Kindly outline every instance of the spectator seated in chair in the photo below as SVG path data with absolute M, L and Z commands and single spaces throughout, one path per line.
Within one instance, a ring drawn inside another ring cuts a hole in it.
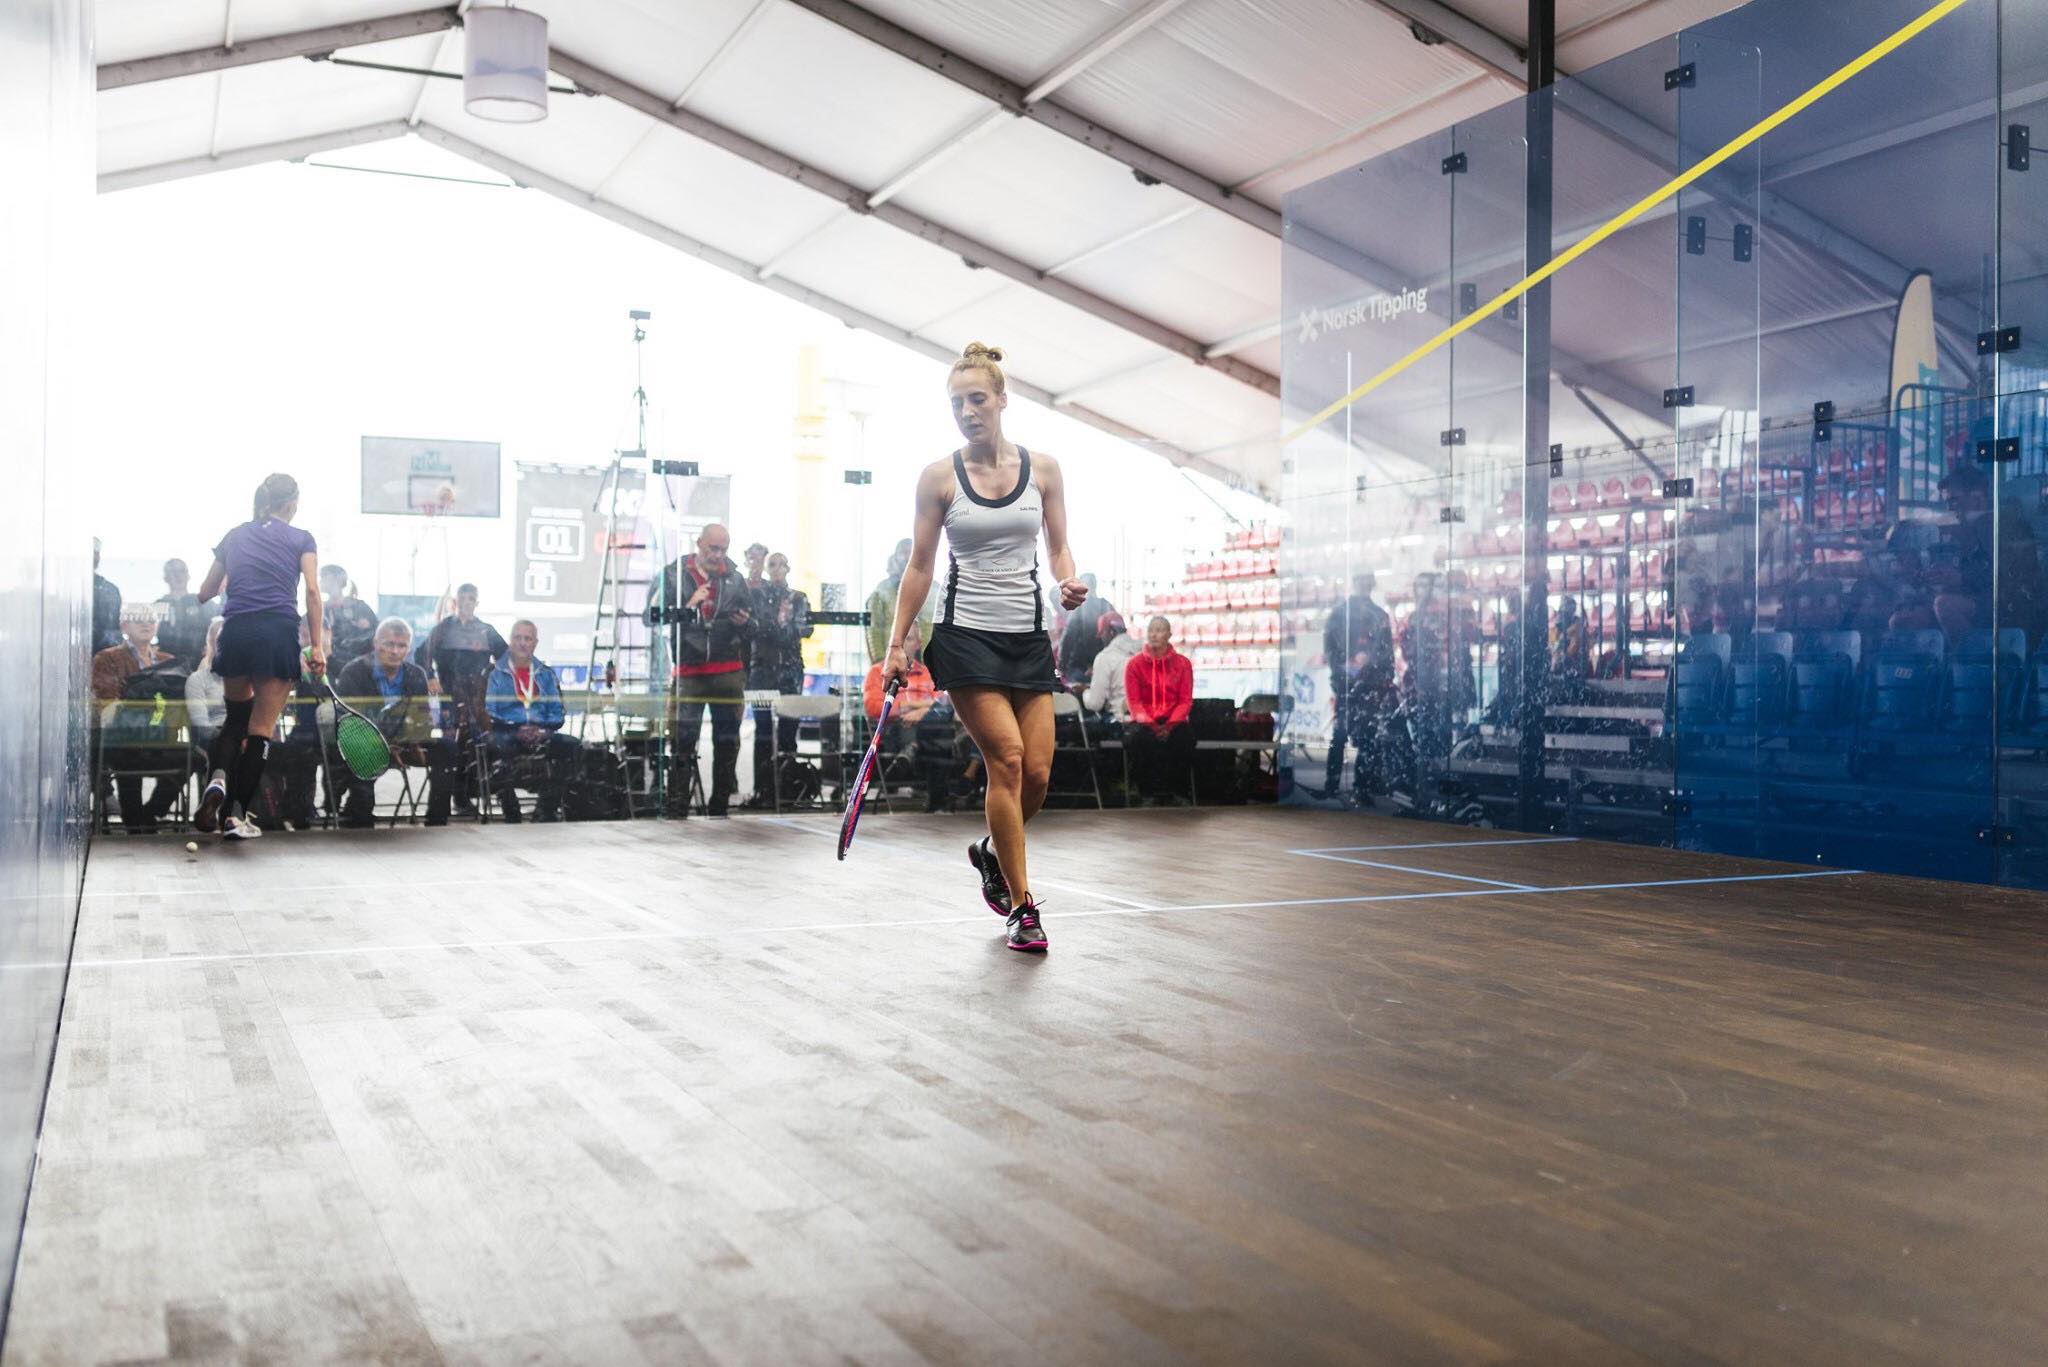
M 914 623 L 904 639 L 909 671 L 898 694 L 882 749 L 885 755 L 908 754 L 927 784 L 925 811 L 937 811 L 951 803 L 954 776 L 959 767 L 953 709 L 943 693 L 937 691 L 928 668 L 922 663 L 920 631 Z M 882 665 L 871 665 L 863 687 L 864 710 L 871 724 L 879 719 L 883 697 Z
M 506 822 L 519 822 L 523 817 L 513 783 L 524 759 L 542 760 L 536 811 L 538 821 L 561 821 L 564 792 L 580 761 L 581 747 L 575 738 L 562 733 L 565 715 L 559 681 L 553 669 L 535 658 L 539 632 L 532 621 L 522 620 L 513 624 L 508 650 L 490 674 L 486 690 L 486 707 L 490 721 L 489 743 L 495 772 L 495 794 Z
M 429 769 L 429 824 L 446 824 L 448 792 L 456 762 L 451 743 L 434 740 L 426 671 L 408 660 L 414 631 L 403 618 L 391 617 L 376 625 L 371 652 L 359 655 L 342 668 L 334 688 L 344 701 L 375 724 L 392 749 L 394 761 L 402 766 Z M 355 829 L 374 826 L 375 785 L 339 768 L 336 775 L 345 785 L 341 824 Z
M 1083 706 L 1089 711 L 1119 725 L 1129 721 L 1130 717 L 1125 688 L 1125 674 L 1128 661 L 1142 650 L 1142 643 L 1129 633 L 1125 621 L 1119 613 L 1107 610 L 1099 620 L 1097 628 L 1102 644 L 1092 663 L 1092 674 L 1086 685 L 1082 698 Z
M 1154 616 L 1147 627 L 1145 648 L 1131 657 L 1125 667 L 1125 692 L 1130 717 L 1123 728 L 1123 738 L 1140 794 L 1149 798 L 1155 806 L 1179 803 L 1178 790 L 1191 773 L 1195 740 L 1189 721 L 1193 698 L 1192 662 L 1173 647 L 1171 625 L 1164 616 Z
M 107 769 L 166 769 L 178 766 L 180 757 L 170 746 L 183 719 L 166 715 L 161 701 L 166 689 L 182 700 L 186 679 L 181 671 L 170 689 L 171 673 L 187 663 L 155 646 L 159 611 L 153 604 L 129 603 L 118 609 L 117 626 L 123 640 L 93 654 L 91 669 L 91 691 L 104 712 L 102 760 Z M 142 776 L 124 773 L 115 779 L 122 826 L 132 834 L 150 833 L 175 804 L 181 784 L 158 779 L 146 804 L 142 797 Z

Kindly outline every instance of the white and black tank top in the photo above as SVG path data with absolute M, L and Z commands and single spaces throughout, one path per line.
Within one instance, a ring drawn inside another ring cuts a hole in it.
M 1020 446 L 1017 484 L 1001 498 L 984 498 L 973 489 L 960 451 L 952 455 L 956 484 L 943 522 L 950 550 L 939 623 L 992 632 L 1017 633 L 1044 631 L 1044 600 L 1039 577 L 1038 547 L 1043 525 L 1043 501 L 1033 478 L 1029 451 Z

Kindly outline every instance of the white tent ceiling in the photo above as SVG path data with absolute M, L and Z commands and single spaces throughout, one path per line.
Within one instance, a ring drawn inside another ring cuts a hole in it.
M 556 95 L 544 123 L 486 123 L 464 113 L 457 82 L 307 59 L 322 56 L 459 72 L 462 6 L 413 11 L 391 0 L 99 0 L 99 171 L 103 191 L 413 134 L 925 353 L 949 357 L 973 337 L 1006 344 L 1018 390 L 1204 471 L 1270 493 L 1278 486 L 1281 193 L 1519 94 L 1516 0 L 1327 0 L 526 0 L 548 16 L 556 73 L 595 95 Z M 1561 68 L 1578 69 L 1731 6 L 1732 0 L 1558 0 Z

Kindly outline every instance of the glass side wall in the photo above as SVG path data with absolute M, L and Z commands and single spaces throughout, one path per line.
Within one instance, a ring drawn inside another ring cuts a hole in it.
M 1398 652 L 1414 657 L 1430 648 L 1430 612 L 1417 627 L 1417 596 L 1444 567 L 1446 480 L 1440 442 L 1449 422 L 1452 354 L 1440 348 L 1353 403 L 1345 399 L 1381 370 L 1434 336 L 1448 321 L 1453 177 L 1444 168 L 1454 149 L 1448 132 L 1326 180 L 1292 198 L 1285 231 L 1288 340 L 1284 400 L 1290 423 L 1305 429 L 1286 452 L 1282 489 L 1290 534 L 1284 547 L 1282 671 L 1294 694 L 1286 767 L 1296 801 L 1417 804 L 1420 756 L 1439 742 L 1413 725 L 1402 697 Z
M 1967 879 L 2048 885 L 2048 571 L 2048 179 L 2031 165 L 2031 134 L 2048 123 L 2048 15 L 2035 6 L 1966 3 L 1757 141 L 1724 156 L 1731 141 L 1919 16 L 1923 0 L 1760 0 L 1288 197 L 1285 267 L 1288 427 L 1334 405 L 1323 424 L 1286 447 L 1291 611 L 1282 667 L 1297 691 L 1295 799 L 1355 802 L 1475 824 L 1613 835 L 1698 849 Z M 1523 278 L 1531 216 L 1550 215 L 1553 251 L 1567 249 L 1648 196 L 1655 202 L 1552 277 L 1547 336 L 1530 334 L 1535 298 L 1497 311 L 1346 408 L 1343 396 Z M 1336 655 L 1331 585 L 1371 568 L 1392 644 Z M 1344 692 L 1368 696 L 1369 766 L 1328 745 Z M 1377 265 L 1349 282 L 1301 250 L 1309 222 Z M 1525 390 L 1530 346 L 1548 342 L 1547 414 Z M 1652 193 L 1710 159 L 1713 166 L 1671 194 Z
M 1997 734 L 1998 800 L 1994 845 L 2001 882 L 2048 888 L 2048 639 L 2048 578 L 2042 570 L 2041 547 L 2048 544 L 2048 160 L 2034 152 L 2034 140 L 2048 137 L 2048 6 L 2008 4 L 2001 36 L 2001 107 L 1993 128 L 1976 127 L 1979 140 L 1998 139 L 1999 323 L 2019 330 L 2016 348 L 1994 352 L 1999 405 L 1995 436 L 2010 445 L 1996 452 L 1996 497 L 1985 501 L 1996 528 L 1997 575 L 1992 668 L 1986 671 L 1981 651 L 1951 670 L 1978 689 L 1987 676 L 1995 682 L 1989 705 Z

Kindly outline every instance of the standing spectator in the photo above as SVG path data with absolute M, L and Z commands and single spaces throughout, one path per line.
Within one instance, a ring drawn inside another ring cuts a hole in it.
M 903 574 L 910 561 L 912 545 L 910 537 L 899 542 L 888 563 L 887 573 L 867 598 L 865 609 L 867 614 L 866 641 L 870 664 L 880 662 L 886 653 L 888 635 Z M 921 637 L 929 637 L 933 618 L 931 602 L 928 596 L 916 615 Z
M 223 679 L 214 667 L 218 641 L 225 619 L 216 615 L 206 629 L 201 656 L 187 679 L 185 693 L 188 725 L 194 744 L 203 749 L 210 749 L 224 722 L 226 705 Z
M 355 594 L 346 570 L 341 565 L 329 563 L 321 568 L 321 578 L 332 667 L 337 673 L 347 665 L 371 650 L 379 624 L 375 612 Z
M 1070 687 L 1083 686 L 1091 682 L 1095 658 L 1105 643 L 1098 626 L 1104 615 L 1112 610 L 1108 600 L 1098 593 L 1096 575 L 1086 572 L 1081 577 L 1090 595 L 1067 617 L 1060 640 L 1059 651 L 1059 668 L 1063 681 Z
M 1141 651 L 1142 645 L 1128 630 L 1124 619 L 1115 610 L 1104 612 L 1098 623 L 1097 630 L 1102 643 L 1093 663 L 1092 676 L 1083 693 L 1083 704 L 1089 711 L 1106 714 L 1111 721 L 1121 724 L 1128 721 L 1130 716 L 1125 687 L 1126 668 L 1130 659 Z
M 341 670 L 334 688 L 344 701 L 373 722 L 386 739 L 398 764 L 429 769 L 428 825 L 445 825 L 448 819 L 449 785 L 453 777 L 454 755 L 447 746 L 434 740 L 429 700 L 429 680 L 423 668 L 407 660 L 414 634 L 409 622 L 394 616 L 379 623 L 373 632 L 371 652 L 359 655 Z M 351 829 L 374 826 L 375 783 L 347 773 L 340 824 Z
M 1414 604 L 1399 633 L 1400 651 L 1405 667 L 1399 692 L 1409 711 L 1411 733 L 1419 759 L 1437 760 L 1449 753 L 1452 682 L 1450 600 L 1440 592 L 1440 576 L 1425 570 L 1414 577 Z M 1417 775 L 1418 783 L 1428 776 Z
M 754 625 L 748 683 L 753 690 L 773 689 L 780 695 L 799 694 L 803 687 L 802 642 L 814 633 L 808 596 L 788 585 L 790 566 L 787 554 L 775 553 L 765 558 L 766 579 L 754 593 Z M 776 753 L 796 750 L 798 719 L 776 719 L 771 705 L 755 705 L 754 792 L 747 805 L 758 808 L 773 805 Z
M 730 533 L 722 524 L 711 523 L 699 535 L 696 552 L 679 558 L 664 569 L 644 614 L 649 625 L 667 621 L 674 682 L 669 701 L 670 747 L 666 808 L 669 817 L 687 818 L 687 777 L 697 769 L 696 747 L 707 706 L 712 714 L 713 783 L 708 806 L 711 816 L 725 816 L 737 784 L 737 759 L 746 683 L 746 657 L 752 629 L 752 597 L 740 572 L 729 559 Z
M 197 660 L 204 649 L 209 623 L 214 617 L 217 603 L 204 604 L 189 589 L 189 568 L 182 559 L 173 558 L 164 563 L 163 574 L 167 592 L 156 600 L 162 609 L 157 632 L 157 641 L 161 648 L 188 663 Z
M 498 779 L 495 794 L 506 822 L 519 823 L 523 816 L 513 782 L 515 764 L 524 757 L 543 760 L 535 816 L 542 822 L 560 821 L 568 777 L 574 774 L 582 752 L 578 740 L 561 732 L 566 716 L 556 671 L 535 657 L 538 641 L 537 625 L 524 618 L 513 625 L 508 650 L 488 678 L 487 701 L 491 726 L 489 744 Z
M 1590 672 L 1590 646 L 1586 623 L 1576 598 L 1567 595 L 1561 599 L 1550 625 L 1551 677 L 1564 682 L 1568 689 L 1583 685 Z
M 1188 722 L 1193 700 L 1193 674 L 1191 662 L 1173 647 L 1170 622 L 1163 616 L 1154 616 L 1148 625 L 1145 648 L 1131 657 L 1125 666 L 1125 691 L 1130 718 L 1122 733 L 1141 792 L 1159 806 L 1179 803 L 1176 791 L 1180 776 L 1191 774 L 1195 740 Z
M 1395 649 L 1391 618 L 1371 597 L 1376 587 L 1376 575 L 1368 569 L 1354 575 L 1351 595 L 1333 609 L 1325 625 L 1323 643 L 1335 713 L 1326 768 L 1325 798 L 1339 797 L 1346 743 L 1356 746 L 1353 796 L 1363 799 L 1375 789 L 1382 766 L 1382 730 L 1394 697 Z
M 486 732 L 485 684 L 496 662 L 507 652 L 507 642 L 491 625 L 476 616 L 480 596 L 474 583 L 464 583 L 457 588 L 454 614 L 444 617 L 429 634 L 425 652 L 430 671 L 430 686 L 444 696 L 442 724 L 444 736 L 453 736 L 458 755 Z M 466 793 L 456 792 L 455 802 L 464 815 L 474 815 Z
M 98 573 L 101 556 L 101 540 L 95 536 L 93 546 L 93 585 L 91 646 L 94 653 L 122 644 L 123 638 L 121 619 L 123 602 L 120 589 Z
M 769 556 L 769 548 L 763 543 L 757 542 L 752 544 L 745 550 L 744 556 L 747 569 L 745 581 L 750 592 L 758 595 L 764 587 L 766 582 L 764 575 L 765 566 Z

